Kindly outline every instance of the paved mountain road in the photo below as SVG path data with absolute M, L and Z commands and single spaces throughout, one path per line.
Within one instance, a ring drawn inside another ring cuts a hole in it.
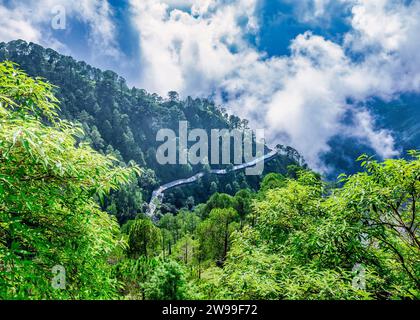
M 149 209 L 147 215 L 156 221 L 155 212 L 163 197 L 165 191 L 183 185 L 190 184 L 195 182 L 206 174 L 205 172 L 200 172 L 195 175 L 185 179 L 181 179 L 170 182 L 161 186 L 157 189 L 153 191 L 151 199 L 149 203 Z M 226 175 L 227 173 L 245 169 L 254 166 L 260 162 L 265 161 L 263 162 L 269 161 L 281 153 L 279 150 L 273 150 L 265 155 L 246 163 L 234 166 L 231 170 L 223 169 L 210 170 L 210 174 L 222 175 Z

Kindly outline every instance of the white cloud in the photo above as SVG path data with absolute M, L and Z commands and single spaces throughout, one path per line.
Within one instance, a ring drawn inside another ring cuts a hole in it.
M 319 159 L 320 154 L 329 150 L 328 142 L 336 134 L 352 135 L 365 140 L 383 157 L 396 156 L 393 137 L 389 131 L 375 129 L 374 120 L 366 110 L 354 107 L 375 96 L 390 99 L 403 91 L 420 91 L 419 43 L 415 40 L 419 30 L 420 6 L 418 2 L 409 6 L 401 1 L 381 0 L 375 1 L 339 0 L 344 5 L 352 6 L 351 29 L 343 43 L 335 43 L 308 32 L 297 37 L 291 42 L 291 56 L 269 58 L 246 41 L 246 35 L 258 29 L 258 0 L 237 0 L 228 2 L 220 0 L 198 1 L 187 1 L 192 10 L 178 10 L 168 5 L 171 1 L 131 0 L 134 21 L 139 32 L 143 70 L 140 83 L 146 89 L 163 94 L 170 90 L 177 90 L 183 95 L 207 95 L 214 92 L 219 99 L 222 94 L 229 97 L 228 107 L 233 112 L 250 119 L 254 127 L 266 127 L 269 141 L 287 143 L 297 148 L 314 168 L 326 169 Z M 328 15 L 329 0 L 309 0 L 300 3 L 312 9 L 311 19 Z M 355 120 L 353 124 L 343 124 L 342 120 L 349 111 Z M 358 51 L 363 58 L 354 62 L 348 53 Z
M 65 10 L 67 23 L 70 18 L 76 19 L 86 24 L 89 28 L 89 42 L 93 52 L 103 56 L 109 56 L 115 58 L 121 57 L 115 39 L 115 28 L 112 18 L 112 11 L 108 1 L 94 0 L 69 1 L 63 0 L 47 0 L 27 1 L 29 0 L 17 1 L 14 0 L 6 2 L 0 0 L 0 41 L 7 41 L 21 39 L 38 43 L 42 45 L 62 50 L 69 51 L 64 44 L 57 41 L 53 35 L 53 31 L 51 23 L 56 13 L 52 10 L 58 6 L 62 6 Z M 68 28 L 72 27 L 67 25 Z
M 39 29 L 34 26 L 28 18 L 29 10 L 25 15 L 25 12 L 17 8 L 10 9 L 10 8 L 3 6 L 0 2 L 0 41 L 8 41 L 15 40 L 20 38 L 24 38 L 28 41 L 38 41 L 43 37 Z
M 377 131 L 373 131 L 372 125 L 373 119 L 369 112 L 365 110 L 361 110 L 355 114 L 355 120 L 357 123 L 357 130 L 350 133 L 353 135 L 360 138 L 367 138 L 370 144 L 377 152 L 381 157 L 385 157 L 394 156 L 398 154 L 394 146 L 395 141 L 389 131 L 385 129 L 381 129 Z
M 266 128 L 267 139 L 272 143 L 286 143 L 298 149 L 315 169 L 326 169 L 319 159 L 321 154 L 329 150 L 328 141 L 337 134 L 352 136 L 365 140 L 383 157 L 396 155 L 394 141 L 390 132 L 376 129 L 371 115 L 361 107 L 371 96 L 392 99 L 402 92 L 420 92 L 420 46 L 418 39 L 420 28 L 420 2 L 396 0 L 301 0 L 296 6 L 301 21 L 311 22 L 329 20 L 332 7 L 338 4 L 350 9 L 349 22 L 351 29 L 340 44 L 307 32 L 291 40 L 290 56 L 269 57 L 249 43 L 248 36 L 258 35 L 260 0 L 130 0 L 132 21 L 139 35 L 140 53 L 140 79 L 137 84 L 146 89 L 163 95 L 174 89 L 183 95 L 204 96 L 214 95 L 218 104 L 223 102 L 222 96 L 230 98 L 227 106 L 230 111 L 251 120 L 251 126 Z M 76 3 L 60 0 L 41 0 L 24 4 L 16 1 L 7 7 L 0 2 L 0 41 L 21 38 L 47 45 L 60 46 L 48 30 L 51 17 L 51 9 L 56 3 L 64 4 L 71 16 L 89 25 L 91 46 L 98 52 L 110 56 L 119 56 L 118 47 L 115 41 L 115 27 L 112 20 L 112 11 L 107 1 L 86 0 Z M 354 121 L 349 125 L 342 122 L 348 113 L 352 113 Z M 358 60 L 352 58 L 354 53 L 358 54 Z M 26 7 L 34 11 L 31 15 Z
M 358 0 L 353 8 L 352 31 L 347 34 L 345 46 L 351 50 L 359 53 L 368 52 L 364 65 L 380 74 L 385 83 L 392 83 L 391 88 L 383 88 L 384 93 L 392 94 L 396 92 L 411 91 L 420 91 L 420 47 L 419 43 L 420 25 L 420 1 L 412 1 L 406 4 L 407 1 L 396 1 L 386 0 L 366 1 Z
M 112 17 L 113 13 L 108 2 L 109 1 L 91 0 L 75 1 L 70 3 L 74 4 L 69 8 L 79 19 L 89 25 L 91 30 L 90 37 L 90 41 L 95 48 L 94 52 L 100 52 L 112 57 L 117 58 L 121 56 L 115 37 L 115 25 Z M 68 1 L 65 0 L 66 4 L 67 5 Z
M 256 28 L 255 9 L 255 0 L 241 1 L 240 6 L 236 3 L 224 5 L 216 11 L 212 11 L 217 1 L 196 1 L 191 5 L 192 14 L 187 12 L 176 9 L 169 10 L 168 5 L 163 2 L 148 0 L 131 1 L 135 15 L 135 23 L 139 33 L 141 49 L 142 69 L 142 76 L 141 85 L 147 89 L 163 94 L 170 90 L 177 90 L 186 94 L 190 93 L 201 95 L 208 94 L 224 80 L 227 74 L 233 74 L 244 63 L 252 56 L 258 55 L 248 48 L 248 44 L 242 39 L 244 32 L 251 32 Z M 247 18 L 242 22 L 240 27 L 239 19 Z M 232 53 L 233 47 L 238 53 Z
M 2 25 L 0 29 L 0 38 L 6 41 L 18 38 L 22 34 L 26 34 L 29 39 L 33 40 L 39 38 L 39 35 L 37 31 L 32 29 L 31 25 L 26 22 L 19 17 L 14 17 L 15 20 L 7 19 L 3 18 L 10 16 L 11 12 L 7 8 L 0 7 L 0 17 L 2 17 L 2 21 Z

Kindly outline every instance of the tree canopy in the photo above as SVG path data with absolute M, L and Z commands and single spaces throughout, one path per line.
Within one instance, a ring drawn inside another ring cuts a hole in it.
M 169 201 L 158 222 L 142 214 L 146 190 L 159 179 L 147 155 L 156 152 L 151 146 L 145 154 L 139 142 L 163 124 L 167 125 L 174 114 L 179 118 L 207 115 L 208 124 L 243 125 L 239 118 L 227 117 L 213 105 L 190 99 L 183 101 L 172 91 L 167 100 L 126 87 L 124 82 L 112 72 L 103 72 L 62 59 L 49 51 L 41 51 L 50 53 L 56 67 L 66 75 L 61 81 L 68 86 L 58 94 L 64 100 L 65 111 L 58 109 L 62 102 L 56 96 L 58 89 L 43 79 L 30 77 L 10 62 L 0 63 L 0 299 L 313 299 L 420 299 L 420 224 L 419 217 L 420 185 L 420 152 L 412 151 L 403 159 L 390 159 L 380 162 L 366 155 L 360 156 L 361 172 L 347 176 L 343 174 L 335 184 L 325 182 L 319 174 L 290 159 L 299 159 L 293 149 L 284 149 L 291 154 L 269 164 L 261 177 L 247 179 L 232 172 L 220 179 L 205 175 L 194 188 L 175 189 L 167 196 Z M 76 102 L 78 97 L 85 96 L 73 82 L 80 78 L 92 90 L 101 92 L 90 99 L 92 110 Z M 138 102 L 143 110 L 123 109 L 122 100 Z M 130 122 L 152 126 L 142 132 L 130 131 Z M 62 118 L 64 113 L 79 116 L 78 124 Z M 41 65 L 51 77 L 58 76 L 51 66 Z M 110 93 L 111 101 L 101 101 L 106 91 Z M 172 174 L 170 170 L 161 175 L 161 179 Z M 138 164 L 126 160 L 132 156 Z M 140 149 L 130 149 L 139 143 Z M 145 169 L 138 168 L 141 163 L 146 165 Z M 127 158 L 126 152 L 135 152 Z
M 116 190 L 121 184 L 126 184 L 141 171 L 135 165 L 125 168 L 115 166 L 113 157 L 99 154 L 86 144 L 77 142 L 83 132 L 79 127 L 57 117 L 57 100 L 52 92 L 52 86 L 40 79 L 29 78 L 11 63 L 1 63 L 0 68 L 0 259 L 0 299 L 37 298 L 111 298 L 116 296 L 116 281 L 111 276 L 111 267 L 107 261 L 111 253 L 123 245 L 117 237 L 119 230 L 117 222 L 106 213 L 100 210 L 95 197 L 102 198 L 112 190 Z M 56 266 L 62 266 L 65 271 L 66 290 L 56 290 L 51 286 L 52 270 Z

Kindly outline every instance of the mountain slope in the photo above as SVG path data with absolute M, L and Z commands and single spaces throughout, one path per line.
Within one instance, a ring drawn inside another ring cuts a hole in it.
M 150 197 L 153 190 L 158 186 L 173 180 L 188 177 L 196 173 L 208 169 L 201 165 L 159 165 L 156 160 L 156 150 L 161 143 L 156 141 L 156 132 L 164 127 L 178 132 L 179 121 L 189 121 L 189 128 L 219 129 L 247 128 L 247 121 L 229 114 L 209 100 L 188 98 L 181 101 L 176 92 L 170 92 L 167 99 L 136 88 L 128 88 L 125 80 L 112 71 L 102 71 L 70 57 L 61 55 L 52 49 L 47 49 L 35 44 L 18 40 L 7 43 L 0 43 L 0 61 L 10 60 L 16 63 L 31 76 L 43 77 L 57 87 L 56 93 L 61 103 L 61 116 L 69 120 L 81 123 L 87 135 L 86 138 L 96 150 L 106 153 L 115 153 L 125 162 L 132 160 L 147 169 L 138 185 L 134 185 L 122 191 L 104 204 L 109 211 L 125 219 L 145 210 L 144 205 Z M 211 194 L 218 191 L 233 194 L 244 188 L 258 189 L 261 176 L 247 176 L 242 172 L 233 172 L 220 178 L 213 175 L 204 177 L 194 188 L 177 188 L 166 195 L 167 206 L 165 210 L 172 211 L 178 208 L 206 201 Z M 289 147 L 286 155 L 281 155 L 265 166 L 265 173 L 270 172 L 287 173 L 287 166 L 301 162 L 301 158 L 295 150 Z

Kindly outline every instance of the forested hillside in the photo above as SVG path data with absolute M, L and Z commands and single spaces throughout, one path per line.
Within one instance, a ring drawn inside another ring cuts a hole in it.
M 367 156 L 360 157 L 363 173 L 341 177 L 342 188 L 334 188 L 322 181 L 319 175 L 304 167 L 289 166 L 287 174 L 271 173 L 264 176 L 258 191 L 243 188 L 234 194 L 215 193 L 204 203 L 165 215 L 156 223 L 141 214 L 119 226 L 114 217 L 101 210 L 99 205 L 109 193 L 147 178 L 143 170 L 134 163 L 126 165 L 111 155 L 104 155 L 94 150 L 82 139 L 84 130 L 69 121 L 60 119 L 57 113 L 59 103 L 50 84 L 29 77 L 8 61 L 0 66 L 0 299 L 319 299 L 420 299 L 420 241 L 419 236 L 420 154 L 412 150 L 405 159 L 390 160 L 380 163 Z
M 93 148 L 103 154 L 113 154 L 125 164 L 133 160 L 144 169 L 142 179 L 132 183 L 105 200 L 102 208 L 118 217 L 121 222 L 134 217 L 141 212 L 145 212 L 145 205 L 151 197 L 151 192 L 161 184 L 177 179 L 186 178 L 200 171 L 209 169 L 202 165 L 159 165 L 156 160 L 156 149 L 162 142 L 156 142 L 156 134 L 159 129 L 166 128 L 178 131 L 179 121 L 188 120 L 190 128 L 202 128 L 208 130 L 220 128 L 245 128 L 249 125 L 246 120 L 227 114 L 225 110 L 208 100 L 188 98 L 180 101 L 177 92 L 169 92 L 167 99 L 136 88 L 128 88 L 125 80 L 113 72 L 100 70 L 46 48 L 19 40 L 8 43 L 0 43 L 0 61 L 8 60 L 18 63 L 20 67 L 31 76 L 44 78 L 57 87 L 53 89 L 59 101 L 59 114 L 62 118 L 75 122 L 81 123 L 85 134 L 84 141 L 90 143 Z M 192 188 L 176 188 L 166 193 L 162 211 L 175 213 L 178 208 L 189 207 L 205 201 L 215 192 L 223 192 L 233 195 L 241 189 L 258 189 L 261 178 L 257 176 L 247 176 L 242 172 L 235 172 L 224 176 L 207 175 Z M 293 149 L 287 146 L 287 154 L 267 163 L 264 173 L 275 172 L 286 174 L 288 166 L 302 162 L 301 156 Z

